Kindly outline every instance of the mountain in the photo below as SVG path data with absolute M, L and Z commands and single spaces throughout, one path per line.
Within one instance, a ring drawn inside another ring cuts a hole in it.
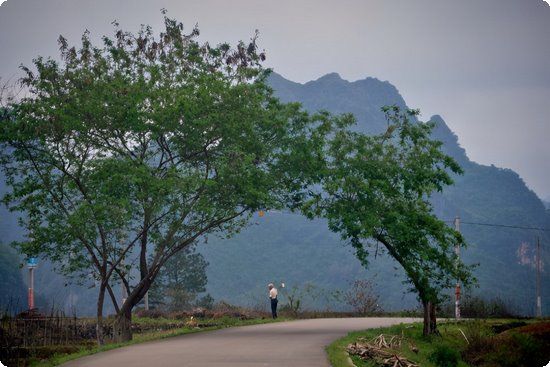
M 436 115 L 430 119 L 436 126 L 432 136 L 444 143 L 443 150 L 457 160 L 465 171 L 464 175 L 454 177 L 456 184 L 431 197 L 435 213 L 442 219 L 452 222 L 457 215 L 462 219 L 461 230 L 470 246 L 461 253 L 466 263 L 479 263 L 475 273 L 479 287 L 468 291 L 473 294 L 480 294 L 487 298 L 500 297 L 524 314 L 534 313 L 535 287 L 534 262 L 536 237 L 549 244 L 549 232 L 485 225 L 492 224 L 508 226 L 550 228 L 550 216 L 541 201 L 513 170 L 481 165 L 471 161 L 453 133 L 442 118 Z M 234 302 L 243 302 L 242 295 L 250 293 L 251 302 L 263 302 L 265 284 L 273 280 L 284 280 L 288 284 L 302 284 L 310 282 L 324 289 L 344 289 L 352 280 L 362 277 L 375 277 L 383 306 L 389 309 L 415 308 L 415 298 L 409 294 L 404 296 L 403 273 L 395 263 L 382 255 L 371 259 L 369 269 L 363 269 L 355 258 L 350 247 L 327 229 L 323 220 L 309 221 L 296 215 L 281 213 L 268 213 L 264 218 L 255 218 L 257 223 L 230 240 L 211 240 L 202 250 L 209 260 L 209 289 L 215 298 L 226 298 Z M 386 123 L 380 107 L 395 104 L 405 108 L 406 103 L 395 87 L 387 82 L 372 78 L 350 82 L 344 80 L 335 72 L 304 84 L 289 81 L 276 73 L 271 76 L 270 83 L 280 99 L 286 102 L 299 101 L 309 112 L 323 109 L 336 113 L 352 112 L 357 118 L 355 130 L 370 134 L 385 131 Z M 550 294 L 543 296 L 543 312 L 548 313 Z M 543 284 L 547 284 L 549 276 L 543 273 Z M 542 261 L 547 263 L 550 257 L 545 253 Z
M 328 230 L 324 220 L 309 220 L 297 214 L 271 211 L 261 217 L 257 215 L 253 217 L 252 224 L 230 239 L 222 239 L 212 235 L 197 246 L 210 264 L 207 270 L 209 291 L 215 299 L 256 307 L 266 307 L 266 285 L 270 282 L 286 282 L 287 288 L 281 293 L 290 292 L 295 285 L 303 295 L 306 307 L 343 307 L 331 297 L 333 291 L 347 289 L 353 280 L 363 278 L 374 278 L 382 307 L 389 310 L 409 309 L 417 306 L 415 296 L 406 292 L 408 286 L 403 284 L 405 278 L 399 266 L 381 251 L 372 254 L 368 269 L 364 269 L 354 256 L 352 248 Z M 543 247 L 550 242 L 549 232 L 512 228 L 507 226 L 550 228 L 550 214 L 541 201 L 512 170 L 478 164 L 470 160 L 455 135 L 439 115 L 429 119 L 435 123 L 433 137 L 443 142 L 443 149 L 460 163 L 466 173 L 455 177 L 455 185 L 446 188 L 443 193 L 434 194 L 431 200 L 436 214 L 451 225 L 457 215 L 461 220 L 461 230 L 470 246 L 461 254 L 467 263 L 479 263 L 476 272 L 479 287 L 469 291 L 487 298 L 498 297 L 507 301 L 524 314 L 534 314 L 535 287 L 534 256 L 536 237 L 540 237 Z M 270 78 L 270 83 L 279 98 L 286 102 L 299 101 L 309 112 L 323 109 L 336 113 L 352 112 L 358 118 L 354 130 L 370 134 L 383 132 L 387 125 L 380 107 L 395 104 L 405 108 L 406 103 L 395 86 L 387 82 L 372 78 L 350 82 L 342 79 L 338 74 L 332 73 L 305 84 L 295 83 L 275 73 Z M 37 288 L 47 302 L 66 307 L 72 305 L 82 314 L 94 314 L 95 289 L 70 285 L 61 276 L 54 276 L 51 264 L 45 263 L 37 272 Z M 5 243 L 22 235 L 12 215 L 1 211 L 0 232 Z M 543 313 L 549 314 L 550 294 L 543 294 Z M 0 293 L 14 292 L 0 282 Z M 541 284 L 548 284 L 550 277 L 544 271 Z M 550 256 L 543 250 L 543 262 L 548 263 Z M 306 284 L 315 286 L 306 291 Z M 485 224 L 505 225 L 491 227 Z

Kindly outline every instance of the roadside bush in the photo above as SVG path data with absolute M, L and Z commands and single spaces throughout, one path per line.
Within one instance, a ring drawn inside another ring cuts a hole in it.
M 463 359 L 471 365 L 476 366 L 490 367 L 494 366 L 513 367 L 544 366 L 550 359 L 550 322 L 543 322 L 509 330 L 497 335 L 489 336 L 480 335 L 479 339 L 473 338 L 463 354 Z
M 503 367 L 519 367 L 542 366 L 549 361 L 542 358 L 542 344 L 530 335 L 516 333 L 512 333 L 509 337 L 506 343 L 499 343 L 494 355 L 488 359 Z
M 195 302 L 195 307 L 198 307 L 203 308 L 207 310 L 212 310 L 214 306 L 214 299 L 210 294 L 206 294 L 200 298 Z
M 438 345 L 433 352 L 429 355 L 428 360 L 434 364 L 439 367 L 456 367 L 460 359 L 460 355 L 458 351 L 446 345 Z
M 467 318 L 513 318 L 518 316 L 512 304 L 498 297 L 490 299 L 486 299 L 479 296 L 473 296 L 467 295 L 461 299 L 461 316 Z M 455 317 L 455 308 L 454 299 L 449 299 L 444 303 L 440 305 L 440 312 L 441 316 L 448 317 Z
M 289 315 L 293 317 L 298 317 L 302 311 L 309 310 L 321 295 L 322 290 L 312 283 L 307 282 L 301 286 L 295 285 L 290 288 L 285 288 L 281 287 L 279 290 L 281 300 L 286 299 L 287 304 L 281 304 L 279 309 L 281 313 Z
M 191 315 L 191 313 L 187 311 L 176 311 L 168 314 L 168 318 L 172 319 L 181 320 L 188 319 Z
M 481 352 L 487 347 L 487 343 L 491 342 L 493 337 L 494 333 L 492 329 L 487 322 L 480 320 L 474 320 L 466 323 L 463 331 L 468 339 L 468 344 L 470 349 L 474 350 L 478 350 Z
M 142 309 L 135 312 L 135 316 L 145 318 L 151 318 L 153 319 L 165 317 L 166 318 L 168 317 L 168 313 L 166 311 L 159 309 L 152 309 L 148 310 Z
M 379 296 L 375 293 L 373 280 L 361 279 L 359 280 L 355 280 L 348 291 L 344 293 L 343 298 L 346 303 L 353 308 L 354 311 L 363 316 L 372 314 L 375 312 L 380 310 L 379 303 Z

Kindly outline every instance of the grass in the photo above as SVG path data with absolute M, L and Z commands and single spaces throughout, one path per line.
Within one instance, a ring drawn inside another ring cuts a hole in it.
M 404 335 L 407 340 L 411 340 L 418 349 L 418 354 L 414 353 L 410 348 L 408 343 L 403 343 L 402 347 L 398 352 L 399 355 L 417 363 L 422 366 L 430 367 L 435 365 L 431 363 L 428 359 L 430 355 L 434 350 L 436 345 L 433 340 L 438 337 L 426 338 L 422 336 L 422 323 L 416 323 L 412 324 L 402 324 L 389 327 L 373 329 L 350 333 L 345 337 L 336 341 L 326 348 L 330 362 L 333 367 L 350 367 L 349 358 L 346 349 L 347 345 L 356 341 L 361 338 L 372 339 L 381 334 L 396 335 Z M 454 346 L 461 344 L 455 334 L 451 337 L 442 336 L 442 342 L 449 345 Z M 370 366 L 375 366 L 375 364 L 366 362 L 352 355 L 351 359 L 356 366 L 361 367 Z M 448 334 L 449 325 L 445 331 L 441 325 L 440 327 L 442 335 Z M 467 367 L 467 364 L 463 363 L 459 367 Z M 456 330 L 457 334 L 460 331 Z
M 91 346 L 82 346 L 78 351 L 68 354 L 56 354 L 45 360 L 30 360 L 30 367 L 44 367 L 57 366 L 72 360 L 97 353 L 131 345 L 178 336 L 200 332 L 216 330 L 231 327 L 243 326 L 285 321 L 289 319 L 281 318 L 275 320 L 266 318 L 264 319 L 259 318 L 257 319 L 243 320 L 226 316 L 218 319 L 211 319 L 199 320 L 200 325 L 212 325 L 199 328 L 188 328 L 188 327 L 159 331 L 154 331 L 137 334 L 135 333 L 132 340 L 124 343 L 111 343 L 100 346 L 95 345 Z M 176 320 L 164 318 L 136 318 L 132 321 L 138 324 L 147 325 L 147 327 L 156 326 L 161 326 L 181 322 L 181 320 Z
M 490 342 L 494 344 L 496 340 L 503 343 L 511 338 L 504 338 L 496 339 L 491 327 L 495 324 L 509 323 L 515 320 L 474 320 L 456 322 L 452 321 L 438 324 L 441 336 L 423 337 L 422 332 L 422 323 L 408 324 L 402 324 L 390 327 L 371 329 L 357 332 L 353 332 L 329 345 L 326 349 L 332 367 L 347 367 L 351 366 L 346 347 L 362 338 L 371 340 L 381 334 L 390 335 L 402 335 L 406 338 L 400 349 L 395 350 L 396 353 L 424 367 L 439 367 L 433 356 L 455 354 L 458 358 L 458 367 L 465 367 L 470 366 L 462 358 L 460 354 L 469 349 L 471 357 L 471 344 Z M 377 366 L 372 362 L 366 362 L 352 355 L 351 360 L 358 367 L 370 367 Z M 484 358 L 488 360 L 492 360 L 491 350 L 480 351 L 480 354 L 485 353 Z M 418 348 L 418 354 L 412 350 L 411 344 Z

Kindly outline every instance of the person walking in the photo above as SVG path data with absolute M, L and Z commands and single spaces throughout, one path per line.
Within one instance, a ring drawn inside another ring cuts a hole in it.
M 278 301 L 277 298 L 278 292 L 273 283 L 269 283 L 268 285 L 270 302 L 271 306 L 272 315 L 273 319 L 277 319 L 277 305 Z

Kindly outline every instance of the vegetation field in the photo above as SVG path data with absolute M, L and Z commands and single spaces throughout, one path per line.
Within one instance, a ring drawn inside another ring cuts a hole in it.
M 332 367 L 350 367 L 350 360 L 356 367 L 367 367 L 384 366 L 383 361 L 348 354 L 347 349 L 350 344 L 358 343 L 358 345 L 375 345 L 381 334 L 388 343 L 393 338 L 400 341 L 399 345 L 383 349 L 389 354 L 398 356 L 401 361 L 405 359 L 413 365 L 425 367 L 460 367 L 473 366 L 494 367 L 498 366 L 509 367 L 545 366 L 550 360 L 550 321 L 520 320 L 505 319 L 507 320 L 474 320 L 440 323 L 439 328 L 440 335 L 427 338 L 422 336 L 422 324 L 398 325 L 392 327 L 353 332 L 329 345 L 327 351 Z M 402 367 L 408 364 L 397 364 Z
M 59 351 L 43 359 L 36 358 L 36 357 L 29 359 L 28 365 L 41 367 L 52 366 L 56 366 L 81 357 L 122 347 L 139 343 L 199 332 L 214 330 L 230 327 L 242 326 L 267 323 L 278 321 L 284 321 L 287 319 L 282 318 L 275 320 L 269 318 L 265 318 L 242 319 L 237 317 L 226 316 L 214 319 L 203 319 L 195 322 L 186 321 L 184 325 L 180 319 L 136 317 L 133 322 L 136 327 L 147 331 L 135 333 L 132 341 L 121 343 L 108 343 L 100 347 L 95 344 L 90 344 L 68 348 L 62 346 L 58 347 Z

